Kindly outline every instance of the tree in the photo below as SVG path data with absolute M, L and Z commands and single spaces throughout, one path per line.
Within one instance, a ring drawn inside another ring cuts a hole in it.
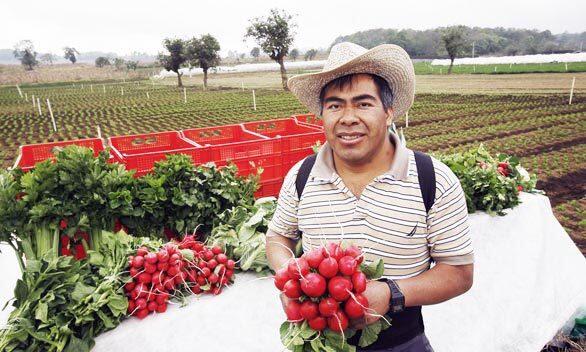
M 126 62 L 126 66 L 127 70 L 136 70 L 138 66 L 138 61 L 134 60 L 130 60 Z
M 295 49 L 291 50 L 291 51 L 289 55 L 295 62 L 296 60 L 299 55 L 299 51 L 298 49 Z
M 442 32 L 441 37 L 444 44 L 447 52 L 450 59 L 450 65 L 448 70 L 448 74 L 451 74 L 454 60 L 458 56 L 459 56 L 466 46 L 466 41 L 465 34 L 466 26 L 451 26 L 446 28 Z
M 250 54 L 257 62 L 260 55 L 260 49 L 257 47 L 255 47 L 251 50 Z
M 281 73 L 282 83 L 284 90 L 288 90 L 287 85 L 287 77 L 283 59 L 288 53 L 291 45 L 294 39 L 294 34 L 293 30 L 296 26 L 292 20 L 292 16 L 288 14 L 283 10 L 271 9 L 269 17 L 263 18 L 255 18 L 250 21 L 250 25 L 247 29 L 245 37 L 249 37 L 254 38 L 256 42 L 265 53 L 273 60 L 279 64 Z
M 71 61 L 72 64 L 75 64 L 77 61 L 77 56 L 75 55 L 79 55 L 79 53 L 75 48 L 71 47 L 66 47 L 62 50 L 64 50 L 64 58 L 70 61 Z
M 101 56 L 95 59 L 95 66 L 100 68 L 111 65 L 110 60 L 106 57 Z
M 118 70 L 122 70 L 124 67 L 126 63 L 124 59 L 120 58 L 115 58 L 114 61 L 114 65 L 117 71 Z
M 19 42 L 15 45 L 13 53 L 16 58 L 21 61 L 21 63 L 25 68 L 25 70 L 33 70 L 34 66 L 38 66 L 38 62 L 36 58 L 37 54 L 38 53 L 34 50 L 34 46 L 30 40 L 24 40 Z
M 165 69 L 176 73 L 178 78 L 178 87 L 183 87 L 181 79 L 182 73 L 179 72 L 180 67 L 187 61 L 186 50 L 186 42 L 180 39 L 172 39 L 166 38 L 163 43 L 166 49 L 169 53 L 169 55 L 159 53 L 158 60 Z
M 317 53 L 317 50 L 313 49 L 311 49 L 305 52 L 304 59 L 307 61 L 313 60 Z
M 209 68 L 215 67 L 219 65 L 221 59 L 219 54 L 220 46 L 216 38 L 209 34 L 205 34 L 198 38 L 192 38 L 187 45 L 187 59 L 192 66 L 198 66 L 202 68 L 204 75 L 204 88 L 207 88 L 207 77 Z
M 50 65 L 52 65 L 56 59 L 56 56 L 50 53 L 46 53 L 46 54 L 41 55 L 40 60 L 44 63 Z

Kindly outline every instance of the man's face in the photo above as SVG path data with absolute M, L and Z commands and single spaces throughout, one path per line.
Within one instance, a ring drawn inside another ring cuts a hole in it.
M 348 164 L 355 165 L 368 164 L 377 153 L 381 151 L 387 137 L 387 128 L 392 120 L 391 109 L 385 110 L 381 101 L 378 90 L 371 76 L 364 74 L 353 75 L 352 84 L 341 89 L 330 87 L 325 91 L 323 99 L 323 121 L 327 141 L 331 146 L 336 157 Z

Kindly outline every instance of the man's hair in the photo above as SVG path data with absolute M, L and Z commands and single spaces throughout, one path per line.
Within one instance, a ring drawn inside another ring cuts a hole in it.
M 384 110 L 388 109 L 392 106 L 393 100 L 393 94 L 391 89 L 387 81 L 381 77 L 377 75 L 371 74 L 367 74 L 372 78 L 377 88 L 379 96 L 381 100 Z M 323 114 L 323 107 L 325 92 L 330 88 L 335 88 L 339 90 L 352 87 L 353 81 L 354 76 L 358 75 L 358 73 L 354 74 L 350 74 L 343 76 L 337 78 L 327 83 L 322 89 L 319 96 L 320 102 L 320 115 Z

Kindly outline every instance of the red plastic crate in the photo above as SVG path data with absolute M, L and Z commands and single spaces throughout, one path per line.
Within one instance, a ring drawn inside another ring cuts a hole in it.
M 127 169 L 132 169 L 136 170 L 135 176 L 141 176 L 149 172 L 153 169 L 155 162 L 165 159 L 167 154 L 185 154 L 191 157 L 195 164 L 203 163 L 207 158 L 206 153 L 206 149 L 193 142 L 187 140 L 181 137 L 180 133 L 176 131 L 169 131 L 165 132 L 111 137 L 107 140 L 112 148 L 112 152 L 118 160 L 125 164 Z
M 282 164 L 283 178 L 290 168 L 305 156 L 310 155 L 313 151 L 313 146 L 319 141 L 322 145 L 325 141 L 325 135 L 323 131 L 320 127 L 301 124 L 292 118 L 244 123 L 245 129 L 280 141 L 283 159 Z
M 323 120 L 315 115 L 316 114 L 297 114 L 299 115 L 294 115 L 291 117 L 301 124 L 312 126 L 319 126 L 323 129 Z
M 283 173 L 282 166 L 281 143 L 277 140 L 251 132 L 245 131 L 242 125 L 226 125 L 211 127 L 185 130 L 181 131 L 182 135 L 187 139 L 205 147 L 207 160 L 206 161 L 214 162 L 217 166 L 224 166 L 231 162 L 237 166 L 239 174 L 243 176 L 251 174 L 256 174 L 259 167 L 264 168 L 260 178 L 261 184 L 278 182 L 282 182 Z
M 94 155 L 96 156 L 105 149 L 104 146 L 103 140 L 99 138 L 90 138 L 88 139 L 84 139 L 36 144 L 23 145 L 19 147 L 19 155 L 15 163 L 14 168 L 19 167 L 26 171 L 33 169 L 36 163 L 55 158 L 55 148 L 64 147 L 71 145 L 75 145 L 90 148 L 94 151 Z

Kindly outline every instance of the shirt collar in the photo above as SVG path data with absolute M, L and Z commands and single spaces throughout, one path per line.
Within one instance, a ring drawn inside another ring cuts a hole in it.
M 392 178 L 399 180 L 404 180 L 407 178 L 409 169 L 409 150 L 400 141 L 398 136 L 390 131 L 389 138 L 395 147 L 394 158 L 390 168 L 382 177 L 390 176 Z M 332 182 L 336 179 L 337 175 L 334 165 L 333 158 L 333 151 L 330 145 L 326 142 L 320 149 L 317 155 L 315 163 L 310 174 L 311 177 L 313 177 Z

